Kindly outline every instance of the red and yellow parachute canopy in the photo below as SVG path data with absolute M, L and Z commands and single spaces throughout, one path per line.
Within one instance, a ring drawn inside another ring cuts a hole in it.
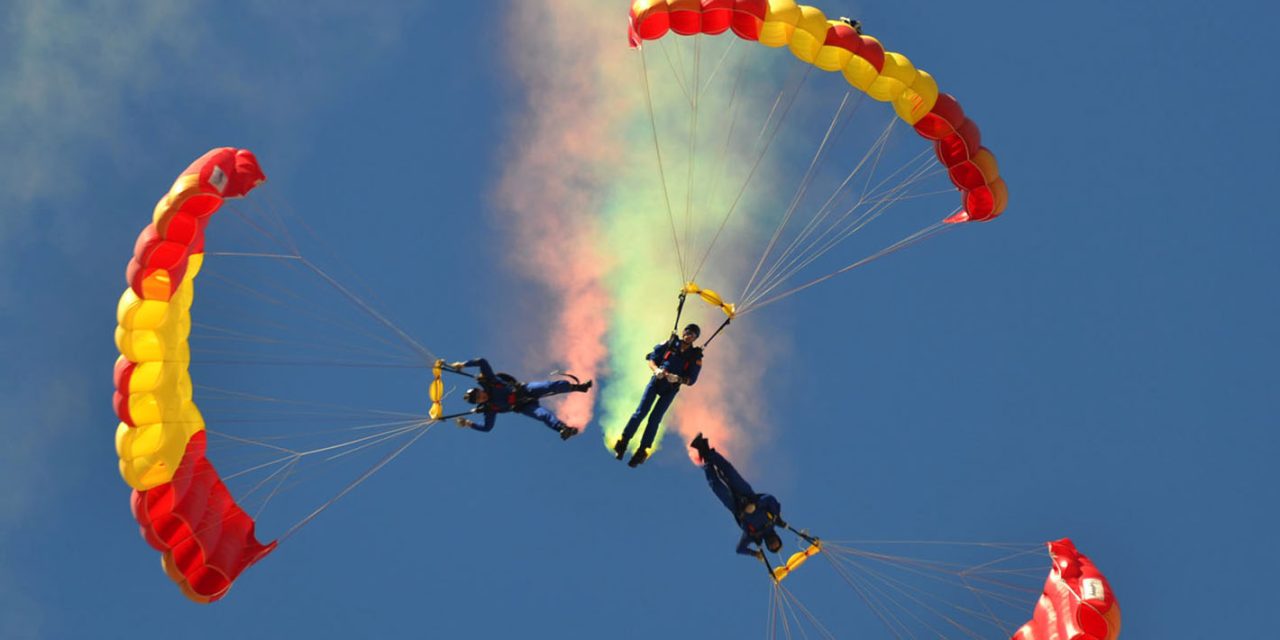
M 1105 577 L 1089 558 L 1079 552 L 1070 539 L 1064 538 L 1047 544 L 1054 564 L 1045 583 L 1043 594 L 1037 603 L 1032 619 L 1014 634 L 1012 640 L 1117 640 L 1121 629 L 1121 612 L 1114 593 Z
M 129 284 L 118 304 L 115 340 L 120 353 L 114 372 L 114 408 L 120 420 L 115 439 L 121 475 L 133 489 L 132 508 L 145 540 L 163 554 L 162 567 L 188 598 L 204 604 L 224 596 L 236 578 L 248 567 L 273 551 L 277 543 L 262 544 L 255 536 L 255 523 L 235 502 L 205 454 L 204 422 L 193 398 L 189 343 L 194 283 L 204 257 L 204 227 L 226 198 L 240 198 L 266 179 L 252 152 L 222 147 L 206 153 L 183 172 L 155 208 L 152 222 L 140 233 L 126 274 Z
M 630 14 L 630 40 L 633 47 L 675 33 L 681 35 L 734 33 L 740 38 L 776 48 L 787 47 L 799 59 L 827 72 L 841 71 L 848 83 L 877 101 L 891 103 L 899 118 L 913 126 L 919 135 L 934 142 L 936 155 L 963 196 L 963 209 L 947 222 L 986 221 L 1001 215 L 1007 204 L 1007 190 L 993 154 L 982 145 L 979 127 L 966 117 L 956 98 L 941 92 L 932 75 L 915 67 L 904 54 L 889 51 L 874 37 L 862 35 L 849 24 L 828 18 L 821 10 L 789 0 L 634 0 Z

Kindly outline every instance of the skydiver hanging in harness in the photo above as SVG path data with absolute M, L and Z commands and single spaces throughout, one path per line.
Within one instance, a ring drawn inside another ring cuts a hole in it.
M 539 399 L 571 392 L 587 392 L 593 385 L 592 379 L 581 383 L 560 379 L 522 383 L 506 373 L 495 373 L 485 358 L 477 358 L 464 362 L 455 362 L 447 365 L 456 372 L 465 367 L 478 367 L 481 371 L 475 378 L 480 387 L 467 389 L 463 397 L 466 402 L 476 405 L 472 412 L 484 413 L 484 424 L 480 425 L 464 417 L 456 418 L 459 427 L 468 427 L 478 431 L 487 432 L 492 430 L 498 413 L 515 412 L 538 420 L 559 434 L 562 440 L 567 440 L 580 432 L 580 428 L 567 425 L 552 412 L 540 405 Z
M 736 522 L 743 532 L 736 549 L 737 553 L 755 557 L 768 565 L 762 547 L 775 554 L 782 548 L 782 541 L 774 527 L 789 528 L 780 515 L 780 503 L 771 495 L 758 493 L 741 477 L 733 466 L 717 451 L 711 447 L 707 439 L 700 432 L 689 445 L 698 452 L 704 463 L 703 469 L 711 489 L 720 500 L 733 514 Z
M 679 337 L 673 334 L 666 342 L 658 344 L 646 357 L 653 376 L 646 387 L 639 405 L 629 420 L 613 448 L 617 459 L 621 460 L 641 421 L 648 415 L 647 423 L 638 448 L 627 464 L 633 468 L 644 462 L 647 458 L 663 417 L 682 385 L 692 385 L 696 383 L 702 366 L 703 350 L 693 345 L 702 332 L 697 324 L 688 324 Z

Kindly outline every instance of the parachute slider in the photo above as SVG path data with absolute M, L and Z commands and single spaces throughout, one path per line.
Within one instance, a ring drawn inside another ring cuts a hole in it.
M 810 544 L 807 548 L 799 552 L 792 554 L 785 564 L 772 569 L 772 575 L 775 581 L 781 581 L 811 557 L 817 554 L 822 550 L 821 541 L 815 538 L 804 537 L 809 540 Z
M 719 308 L 731 321 L 736 315 L 736 306 L 732 303 L 725 303 L 717 292 L 709 289 L 704 289 L 693 282 L 688 282 L 681 291 L 681 298 L 688 294 L 695 294 L 702 298 L 705 302 L 714 307 Z

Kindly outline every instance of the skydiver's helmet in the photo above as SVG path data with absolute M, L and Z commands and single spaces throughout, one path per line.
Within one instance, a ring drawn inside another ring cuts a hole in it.
M 470 404 L 479 404 L 479 396 L 482 390 L 478 388 L 469 388 L 463 395 L 463 399 Z
M 764 541 L 767 549 L 772 553 L 778 553 L 782 547 L 783 543 L 780 537 L 775 531 L 771 530 L 764 536 Z
M 841 17 L 840 21 L 852 27 L 857 34 L 862 35 L 862 30 L 861 25 L 859 21 L 846 17 Z
M 689 323 L 684 329 L 683 333 L 693 333 L 695 341 L 701 334 L 701 330 L 699 325 L 693 323 Z

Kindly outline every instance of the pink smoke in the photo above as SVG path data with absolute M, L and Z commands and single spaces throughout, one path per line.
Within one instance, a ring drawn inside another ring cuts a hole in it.
M 508 159 L 497 197 L 513 239 L 524 239 L 508 256 L 523 274 L 544 284 L 557 310 L 549 334 L 533 357 L 541 362 L 554 362 L 583 379 L 596 377 L 602 371 L 608 351 L 605 342 L 611 299 L 601 282 L 611 263 L 598 248 L 602 246 L 595 221 L 606 178 L 601 170 L 617 160 L 612 146 L 601 142 L 610 139 L 607 100 L 611 99 L 593 79 L 602 62 L 594 52 L 616 50 L 624 53 L 626 48 L 605 44 L 620 37 L 607 25 L 590 26 L 590 15 L 578 15 L 571 3 L 513 3 L 507 26 L 511 33 L 508 63 L 526 90 L 526 117 L 511 127 L 513 140 L 506 147 L 517 151 Z M 566 397 L 556 411 L 568 424 L 585 427 L 593 417 L 593 395 L 574 394 Z M 603 23 L 604 12 L 582 12 L 598 15 Z

